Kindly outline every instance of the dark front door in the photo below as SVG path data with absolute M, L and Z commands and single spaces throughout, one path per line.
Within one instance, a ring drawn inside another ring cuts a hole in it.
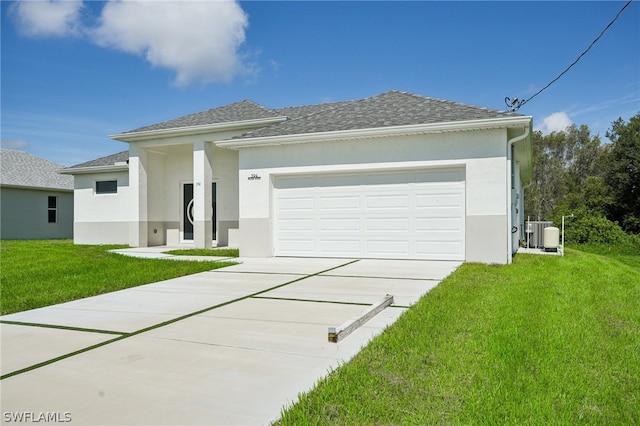
M 194 214 L 193 183 L 184 184 L 183 193 L 183 240 L 193 240 L 194 236 Z M 216 241 L 216 232 L 217 228 L 216 217 L 216 185 L 215 181 L 212 185 L 212 239 Z

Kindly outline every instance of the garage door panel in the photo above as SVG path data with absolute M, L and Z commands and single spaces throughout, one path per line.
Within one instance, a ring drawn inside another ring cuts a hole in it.
M 320 226 L 320 231 L 327 232 L 338 231 L 349 232 L 358 232 L 360 227 L 360 220 L 358 217 L 352 218 L 342 218 L 329 219 L 325 218 L 319 220 Z
M 279 242 L 279 247 L 283 254 L 284 255 L 303 255 L 312 256 L 317 251 L 313 240 L 305 239 L 299 239 L 283 237 Z
M 281 232 L 295 231 L 300 232 L 300 231 L 312 233 L 314 232 L 315 222 L 312 218 L 304 219 L 289 218 L 287 219 L 279 219 L 277 224 L 278 228 Z
M 338 210 L 342 211 L 347 210 L 359 210 L 360 206 L 360 197 L 357 193 L 353 195 L 335 196 L 324 196 L 320 197 L 320 205 L 321 209 L 326 210 Z
M 465 197 L 464 171 L 440 171 L 377 173 L 364 173 L 347 175 L 305 176 L 301 178 L 286 178 L 282 187 L 280 179 L 276 179 L 274 191 L 275 212 L 274 227 L 275 253 L 281 256 L 319 256 L 452 260 L 464 260 L 464 237 Z
M 432 218 L 420 218 L 415 220 L 415 230 L 419 232 L 421 231 L 432 232 L 452 231 L 459 234 L 462 230 L 463 226 L 462 220 L 457 218 L 444 217 L 436 217 Z
M 387 232 L 391 231 L 404 232 L 409 232 L 410 222 L 408 218 L 398 217 L 381 217 L 377 218 L 364 218 L 365 226 L 365 230 L 368 232 Z
M 366 242 L 366 255 L 373 257 L 389 257 L 398 258 L 398 256 L 405 256 L 409 251 L 410 247 L 408 242 L 404 240 L 380 240 L 372 239 L 367 241 Z
M 408 195 L 395 195 L 390 194 L 386 195 L 365 195 L 365 204 L 367 209 L 378 209 L 391 210 L 408 209 L 410 201 Z
M 315 211 L 315 202 L 314 198 L 310 197 L 289 197 L 280 199 L 279 208 L 281 212 L 297 211 L 296 212 L 307 210 L 310 211 Z
M 335 239 L 321 239 L 319 243 L 321 251 L 328 254 L 328 255 L 337 256 L 358 257 L 360 252 L 360 245 L 358 241 L 333 238 Z
M 448 260 L 452 255 L 456 255 L 462 248 L 462 243 L 450 242 L 443 242 L 431 241 L 429 242 L 421 242 L 416 244 L 416 250 L 418 254 L 425 256 L 438 256 L 438 260 Z
M 417 235 L 416 244 L 426 244 L 447 242 L 452 243 L 460 243 L 455 239 L 458 237 L 458 233 L 445 231 L 439 232 L 431 232 L 421 235 Z
M 415 198 L 416 200 L 416 207 L 419 208 L 447 207 L 462 208 L 463 203 L 463 199 L 461 195 L 457 193 L 448 193 L 436 194 L 430 193 L 432 194 L 417 194 Z

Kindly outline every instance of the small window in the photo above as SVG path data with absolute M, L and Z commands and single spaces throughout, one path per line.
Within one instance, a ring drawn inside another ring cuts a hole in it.
M 48 223 L 57 223 L 57 198 L 59 197 L 53 196 L 48 196 Z
M 96 184 L 96 194 L 112 194 L 117 193 L 117 180 L 111 180 L 109 181 L 97 181 Z

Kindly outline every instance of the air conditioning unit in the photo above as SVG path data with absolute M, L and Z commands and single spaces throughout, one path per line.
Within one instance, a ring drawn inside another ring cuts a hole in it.
M 552 221 L 527 221 L 526 224 L 527 247 L 532 248 L 544 248 L 544 229 L 552 226 Z

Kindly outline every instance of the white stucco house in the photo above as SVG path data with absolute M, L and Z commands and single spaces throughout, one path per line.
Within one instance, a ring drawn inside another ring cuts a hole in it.
M 523 235 L 523 186 L 532 177 L 531 149 L 532 117 L 441 100 L 399 91 L 392 91 L 360 100 L 271 109 L 247 100 L 110 136 L 129 145 L 129 150 L 62 170 L 75 177 L 75 214 L 74 237 L 77 243 L 124 243 L 132 246 L 187 245 L 195 247 L 237 246 L 245 257 L 295 256 L 320 257 L 423 259 L 510 263 Z
M 73 238 L 73 216 L 74 178 L 55 173 L 64 166 L 27 152 L 5 149 L 0 149 L 0 236 L 3 240 L 52 239 Z

